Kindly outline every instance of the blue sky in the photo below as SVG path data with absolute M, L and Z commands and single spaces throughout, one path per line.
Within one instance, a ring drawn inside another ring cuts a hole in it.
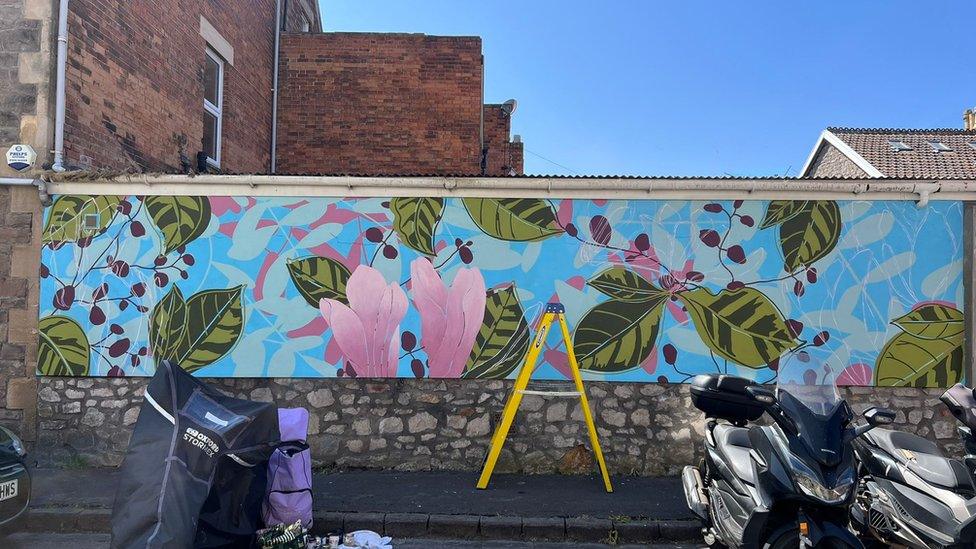
M 486 102 L 499 102 L 515 97 L 520 103 L 513 120 L 513 133 L 521 134 L 526 146 L 526 173 L 549 174 L 729 175 L 797 175 L 822 128 L 829 126 L 902 127 L 961 127 L 962 110 L 976 105 L 976 48 L 972 40 L 972 5 L 965 1 L 920 2 L 851 0 L 810 3 L 771 1 L 737 2 L 594 2 L 555 0 L 469 2 L 418 0 L 320 0 L 325 31 L 419 32 L 442 35 L 479 35 L 484 39 Z

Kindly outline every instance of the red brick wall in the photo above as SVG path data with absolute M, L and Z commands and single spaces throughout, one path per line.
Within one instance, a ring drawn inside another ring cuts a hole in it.
M 492 175 L 500 175 L 523 174 L 523 143 L 515 143 L 510 141 L 511 116 L 505 113 L 499 104 L 484 105 L 484 146 L 487 150 L 487 168 L 486 173 Z
M 309 32 L 322 32 L 321 19 L 319 13 L 318 6 L 315 0 L 282 0 L 282 7 L 284 22 L 283 29 L 287 31 L 297 32 L 301 32 L 302 17 L 307 18 L 311 26 Z
M 275 6 L 274 0 L 249 0 L 244 10 L 241 2 L 232 0 L 168 0 L 146 1 L 103 0 L 72 0 L 70 4 L 66 109 L 66 157 L 69 165 L 84 166 L 88 157 L 93 166 L 172 171 L 180 167 L 181 138 L 186 140 L 185 152 L 192 163 L 201 148 L 204 52 L 206 45 L 199 33 L 201 14 L 205 17 L 234 48 L 234 66 L 225 63 L 222 170 L 240 172 L 267 172 L 270 161 L 270 144 Z
M 480 37 L 438 37 L 415 34 L 328 33 L 324 34 L 286 34 L 282 36 L 279 108 L 278 171 L 282 173 L 439 174 L 479 174 L 481 166 L 481 126 L 483 62 Z

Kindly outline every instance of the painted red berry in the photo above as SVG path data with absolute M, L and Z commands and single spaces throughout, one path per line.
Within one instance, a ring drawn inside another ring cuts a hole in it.
M 797 297 L 804 295 L 805 291 L 805 287 L 801 281 L 797 280 L 794 285 L 793 292 Z
M 133 354 L 131 355 L 130 356 L 130 361 L 132 366 L 135 367 L 139 365 L 140 363 L 140 358 L 137 354 Z
M 125 373 L 120 367 L 116 366 L 112 366 L 112 367 L 108 372 L 108 377 L 125 377 Z
M 700 231 L 699 236 L 700 240 L 708 247 L 715 247 L 719 245 L 721 241 L 721 237 L 717 231 L 710 229 L 705 229 Z
M 643 252 L 647 251 L 650 247 L 650 243 L 648 235 L 645 233 L 641 233 L 635 238 L 634 243 L 635 248 L 640 251 Z
M 807 369 L 803 375 L 805 385 L 812 385 L 816 384 L 817 380 L 817 375 L 815 371 L 811 369 Z
M 167 260 L 165 256 L 164 255 L 160 255 L 155 258 L 154 263 L 155 266 L 162 266 L 166 264 Z
M 793 319 L 789 319 L 786 321 L 788 329 L 794 338 L 798 337 L 802 332 L 804 328 L 804 324 L 800 321 Z
M 391 260 L 397 258 L 398 254 L 398 250 L 393 246 L 388 244 L 383 247 L 383 253 L 384 257 Z
M 147 346 L 143 346 L 138 349 L 137 355 L 142 356 L 146 356 L 148 352 Z
M 124 331 L 124 330 L 120 325 L 116 323 L 112 323 L 110 326 L 110 332 L 116 335 L 121 335 Z
M 732 281 L 727 284 L 727 289 L 731 291 L 735 291 L 741 289 L 745 287 L 744 283 L 740 281 Z
M 685 279 L 692 282 L 702 282 L 705 277 L 703 273 L 696 271 L 690 271 L 685 274 Z
M 106 296 L 109 290 L 108 283 L 103 283 L 95 289 L 92 294 L 92 300 L 96 301 L 100 300 Z
M 130 340 L 127 338 L 123 338 L 116 341 L 109 347 L 108 352 L 109 356 L 113 358 L 120 357 L 128 351 L 130 344 Z
M 49 273 L 49 269 L 46 265 L 42 264 L 39 267 L 39 274 L 40 278 L 45 279 L 49 276 L 50 272 Z
M 822 331 L 816 335 L 813 340 L 813 344 L 816 346 L 821 346 L 827 342 L 830 338 L 830 334 L 826 331 Z
M 165 286 L 169 282 L 169 278 L 167 274 L 162 272 L 156 272 L 154 275 L 154 282 L 156 286 L 161 288 Z
M 132 205 L 127 201 L 121 201 L 118 205 L 117 210 L 124 215 L 129 215 L 131 211 Z
M 138 221 L 133 221 L 130 225 L 130 231 L 133 237 L 140 237 L 145 235 L 145 229 L 142 223 Z
M 106 320 L 106 316 L 103 310 L 98 306 L 96 305 L 91 308 L 89 316 L 89 320 L 92 324 L 97 326 L 103 324 Z
M 88 247 L 91 243 L 93 239 L 90 235 L 86 237 L 79 238 L 76 242 L 76 245 L 80 248 L 84 248 Z
M 468 246 L 464 246 L 459 249 L 459 256 L 461 260 L 464 264 L 470 264 L 473 260 L 473 254 L 471 250 Z
M 182 261 L 188 266 L 190 266 L 194 265 L 195 261 L 195 259 L 193 255 L 189 254 L 185 254 L 181 256 Z
M 770 370 L 774 371 L 778 371 L 779 367 L 779 357 L 778 357 L 774 359 L 767 365 Z
M 674 365 L 676 361 L 677 357 L 677 349 L 673 345 L 669 343 L 663 347 L 663 355 L 666 363 L 670 365 Z
M 140 297 L 144 295 L 146 288 L 145 282 L 141 282 L 134 284 L 131 288 L 131 293 L 136 296 Z
M 112 272 L 121 278 L 127 277 L 130 271 L 130 266 L 126 261 L 122 260 L 116 260 L 111 267 Z
M 565 232 L 570 235 L 570 236 L 575 238 L 578 234 L 578 230 L 576 226 L 572 223 L 568 223 L 565 227 Z
M 346 376 L 352 378 L 356 378 L 358 375 L 352 363 L 346 361 L 344 372 Z
M 56 291 L 53 301 L 54 307 L 60 310 L 69 310 L 73 303 L 75 298 L 75 289 L 72 285 L 67 285 Z
M 817 282 L 818 276 L 817 270 L 814 266 L 807 269 L 806 274 L 807 281 L 812 284 Z
M 726 250 L 726 253 L 729 259 L 734 262 L 740 264 L 746 263 L 746 257 L 743 248 L 739 245 L 733 245 Z
M 745 215 L 740 218 L 740 222 L 744 225 L 748 227 L 753 227 L 755 223 L 754 218 L 750 216 L 746 215 Z
M 424 363 L 420 359 L 414 358 L 411 362 L 411 368 L 412 372 L 416 378 L 423 378 L 425 374 L 425 368 Z
M 596 242 L 602 245 L 607 245 L 610 241 L 612 234 L 612 229 L 610 223 L 607 218 L 601 215 L 597 215 L 592 217 L 589 224 L 591 235 Z
M 715 203 L 707 203 L 703 208 L 706 212 L 713 213 L 718 213 L 723 211 L 721 204 Z
M 743 200 L 735 200 L 733 203 L 733 205 L 734 209 L 738 209 L 742 207 L 744 202 Z
M 417 341 L 415 336 L 410 330 L 404 331 L 401 335 L 401 347 L 403 350 L 408 352 L 413 350 L 416 346 Z
M 365 231 L 364 235 L 367 240 L 374 243 L 378 243 L 382 241 L 384 236 L 383 232 L 380 228 L 376 227 L 370 227 Z
M 126 310 L 129 304 L 129 302 L 127 299 L 123 299 L 118 302 L 118 304 L 120 311 L 122 311 Z

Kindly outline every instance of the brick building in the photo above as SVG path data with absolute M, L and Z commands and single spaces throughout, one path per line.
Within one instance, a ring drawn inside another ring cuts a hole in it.
M 74 0 L 69 3 L 64 134 L 64 166 L 68 169 L 108 168 L 140 172 L 184 173 L 202 168 L 227 173 L 428 173 L 483 174 L 488 166 L 521 172 L 520 146 L 508 140 L 509 119 L 483 106 L 483 59 L 479 37 L 439 37 L 414 34 L 322 33 L 317 2 L 302 0 L 283 1 L 280 33 L 275 33 L 276 0 L 261 0 L 247 10 L 235 9 L 235 0 L 185 3 L 175 10 L 174 2 L 133 3 L 110 0 Z M 274 86 L 276 53 L 280 58 L 276 122 Z M 277 129 L 276 162 L 272 167 L 272 138 Z M 483 107 L 489 115 L 488 125 L 483 118 Z

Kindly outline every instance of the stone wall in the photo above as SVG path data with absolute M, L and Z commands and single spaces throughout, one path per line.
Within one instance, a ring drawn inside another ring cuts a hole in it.
M 869 175 L 835 147 L 826 142 L 821 146 L 806 172 L 803 175 L 807 177 L 833 177 L 856 178 L 865 178 Z
M 481 467 L 491 435 L 499 418 L 511 381 L 365 380 L 225 379 L 213 381 L 222 389 L 237 396 L 289 406 L 303 406 L 311 410 L 310 443 L 316 467 L 476 471 Z M 614 474 L 676 475 L 684 465 L 697 462 L 704 420 L 692 405 L 688 385 L 590 382 L 587 388 L 608 465 Z M 122 461 L 131 427 L 137 417 L 147 379 L 42 378 L 40 382 L 38 461 L 44 465 L 79 464 L 113 466 Z M 526 396 L 496 470 L 536 473 L 589 471 L 592 466 L 591 454 L 577 449 L 581 444 L 589 447 L 581 410 L 575 399 Z M 896 409 L 898 427 L 936 440 L 951 452 L 958 453 L 954 421 L 937 401 L 940 390 L 849 388 L 847 396 L 858 413 L 872 404 Z

